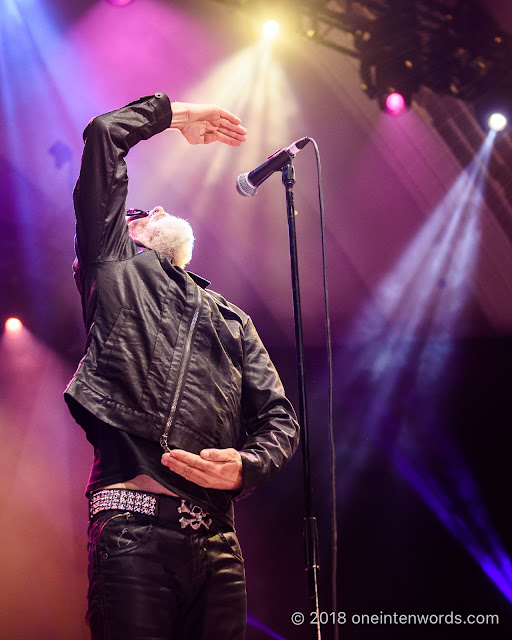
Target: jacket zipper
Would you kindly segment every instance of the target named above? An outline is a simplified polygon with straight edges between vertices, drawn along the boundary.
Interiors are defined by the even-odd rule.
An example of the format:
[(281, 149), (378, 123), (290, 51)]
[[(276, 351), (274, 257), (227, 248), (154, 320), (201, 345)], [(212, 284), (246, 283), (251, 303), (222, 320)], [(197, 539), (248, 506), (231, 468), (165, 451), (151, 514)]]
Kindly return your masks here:
[(174, 419), (185, 376), (185, 373), (188, 367), (188, 363), (191, 345), (194, 329), (198, 319), (201, 306), (201, 297), (199, 293), (199, 299), (193, 317), (189, 326), (185, 341), (184, 352), (182, 360), (182, 365), (179, 374), (174, 396), (169, 415), (164, 431), (160, 438), (160, 444), (166, 453), (170, 451), (168, 445), (168, 435)]

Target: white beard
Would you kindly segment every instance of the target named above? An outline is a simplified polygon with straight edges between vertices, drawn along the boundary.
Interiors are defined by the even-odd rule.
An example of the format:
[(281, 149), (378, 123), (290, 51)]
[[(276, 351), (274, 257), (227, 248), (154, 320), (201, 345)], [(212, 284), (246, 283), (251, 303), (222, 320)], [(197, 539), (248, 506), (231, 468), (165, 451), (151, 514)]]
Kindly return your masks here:
[(171, 260), (175, 266), (183, 268), (190, 262), (194, 243), (193, 231), (189, 223), (184, 219), (169, 215), (163, 217), (145, 218), (133, 222), (130, 226), (130, 235), (134, 241), (140, 242), (145, 246), (161, 253)]

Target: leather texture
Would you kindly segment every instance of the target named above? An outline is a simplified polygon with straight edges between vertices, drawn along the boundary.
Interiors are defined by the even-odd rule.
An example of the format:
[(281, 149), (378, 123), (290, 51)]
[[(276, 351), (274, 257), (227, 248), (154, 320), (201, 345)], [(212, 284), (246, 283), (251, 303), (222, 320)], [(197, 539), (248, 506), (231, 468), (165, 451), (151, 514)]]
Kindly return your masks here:
[(197, 453), (204, 448), (236, 447), (245, 433), (247, 437), (241, 449), (245, 493), (264, 482), (287, 462), (297, 447), (299, 430), (293, 407), (286, 397), (277, 372), (249, 316), (218, 294), (206, 289), (208, 281), (172, 265), (170, 260), (157, 252), (136, 246), (129, 236), (125, 216), (128, 181), (125, 157), (131, 147), (169, 127), (172, 117), (170, 101), (166, 94), (154, 94), (92, 120), (84, 132), (85, 144), (80, 175), (74, 193), (75, 212), (77, 217), (75, 280), (81, 295), (87, 337), (85, 354), (65, 392), (65, 398), (77, 423), (84, 423), (87, 412), (115, 427), (152, 441), (158, 441), (166, 432), (169, 446)]

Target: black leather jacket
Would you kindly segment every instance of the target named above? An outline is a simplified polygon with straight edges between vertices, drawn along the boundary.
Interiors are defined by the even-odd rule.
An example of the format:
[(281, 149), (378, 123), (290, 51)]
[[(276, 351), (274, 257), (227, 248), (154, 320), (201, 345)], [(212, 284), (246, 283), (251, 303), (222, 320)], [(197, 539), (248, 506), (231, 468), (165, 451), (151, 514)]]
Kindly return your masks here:
[(139, 249), (130, 238), (125, 220), (125, 204), (128, 184), (125, 157), (131, 147), (169, 127), (172, 117), (170, 102), (166, 94), (158, 93), (91, 120), (84, 133), (85, 144), (80, 175), (73, 195), (77, 220), (75, 278), (81, 296), (87, 335), (86, 352), (65, 392), (65, 398), (77, 423), (84, 425), (88, 411), (106, 423), (140, 437), (197, 453), (203, 448), (236, 447), (245, 428), (247, 438), (241, 450), (245, 491), (252, 490), (276, 471), (293, 455), (298, 441), (298, 426), (293, 408), (286, 398), (278, 375), (249, 317), (216, 293), (206, 290), (207, 281), (172, 265), (171, 261), (155, 251)]

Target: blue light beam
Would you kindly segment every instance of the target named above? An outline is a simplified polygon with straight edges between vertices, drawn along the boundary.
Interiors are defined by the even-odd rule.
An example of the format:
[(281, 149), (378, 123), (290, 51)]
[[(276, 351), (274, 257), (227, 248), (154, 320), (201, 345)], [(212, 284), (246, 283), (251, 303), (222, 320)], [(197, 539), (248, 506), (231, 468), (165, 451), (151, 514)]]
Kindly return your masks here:
[[(347, 493), (359, 470), (365, 466), (375, 446), (385, 451), (400, 473), (451, 533), (466, 549), (505, 596), (512, 602), (512, 565), (494, 529), (481, 495), (468, 467), (448, 434), (437, 426), (437, 413), (442, 396), (444, 375), (453, 351), (455, 330), (470, 293), (470, 284), (478, 258), (480, 239), (480, 221), (487, 168), (496, 134), (491, 132), (469, 166), (463, 171), (393, 269), (378, 285), (373, 301), (367, 304), (355, 322), (348, 339), (349, 349), (343, 355), (344, 360), (338, 394), (339, 403), (346, 406), (349, 414), (347, 433), (337, 450), (349, 480), (342, 489)], [(355, 436), (363, 432), (364, 440)]]

